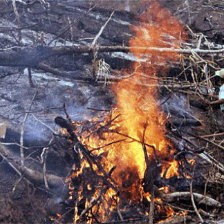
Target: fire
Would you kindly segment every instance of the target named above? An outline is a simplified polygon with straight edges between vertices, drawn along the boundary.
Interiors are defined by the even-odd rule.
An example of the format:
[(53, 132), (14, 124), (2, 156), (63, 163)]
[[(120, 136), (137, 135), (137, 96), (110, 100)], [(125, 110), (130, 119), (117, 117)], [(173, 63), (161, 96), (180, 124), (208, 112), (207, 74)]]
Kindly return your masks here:
[(178, 169), (178, 162), (175, 160), (172, 161), (167, 163), (164, 163), (164, 165), (162, 169), (161, 176), (162, 178), (165, 174), (165, 178), (168, 179), (174, 176), (179, 176)]
[[(165, 136), (165, 123), (166, 123), (164, 114), (160, 111), (157, 96), (157, 88), (158, 80), (157, 73), (162, 70), (164, 70), (168, 62), (177, 60), (178, 55), (159, 52), (153, 52), (147, 57), (147, 61), (143, 63), (135, 62), (131, 71), (135, 71), (134, 75), (129, 79), (125, 79), (113, 87), (117, 98), (117, 107), (122, 118), (119, 125), (120, 131), (140, 141), (140, 142), (133, 142), (129, 144), (121, 143), (117, 150), (117, 155), (121, 156), (120, 153), (125, 154), (119, 162), (119, 166), (123, 169), (127, 167), (130, 163), (137, 167), (139, 178), (143, 178), (145, 170), (145, 160), (141, 142), (143, 140), (144, 125), (148, 125), (145, 131), (145, 142), (155, 147), (159, 155), (163, 156), (167, 156), (169, 148), (172, 148), (172, 146)], [(158, 4), (154, 3), (151, 8), (146, 11), (142, 18), (144, 25), (135, 27), (132, 28), (135, 32), (135, 37), (130, 40), (130, 46), (135, 48), (130, 52), (140, 59), (146, 59), (147, 50), (139, 49), (136, 47), (141, 46), (146, 48), (151, 47), (171, 47), (178, 48), (180, 47), (182, 28), (178, 21), (170, 15), (168, 11), (160, 8)], [(153, 154), (149, 147), (147, 148), (149, 156)], [(176, 174), (174, 170), (173, 175)]]
[(159, 190), (165, 192), (163, 193), (168, 193), (169, 192), (169, 188), (166, 186), (164, 187), (162, 187), (157, 190)]
[[(171, 160), (174, 150), (171, 144), (164, 135), (166, 131), (165, 126), (166, 120), (164, 115), (160, 110), (157, 97), (158, 72), (165, 71), (167, 62), (176, 61), (179, 57), (174, 53), (152, 52), (147, 52), (147, 50), (138, 49), (139, 46), (147, 48), (152, 47), (162, 47), (179, 48), (183, 37), (183, 31), (179, 22), (166, 10), (160, 8), (158, 4), (154, 3), (145, 13), (141, 18), (144, 25), (132, 27), (135, 33), (135, 37), (130, 40), (130, 46), (134, 48), (130, 52), (140, 59), (146, 59), (146, 62), (134, 62), (130, 70), (134, 72), (130, 78), (122, 80), (113, 86), (117, 101), (116, 109), (113, 113), (113, 117), (120, 115), (116, 122), (116, 129), (119, 133), (129, 137), (129, 141), (123, 141), (111, 147), (106, 158), (105, 162), (116, 165), (116, 169), (114, 174), (120, 183), (124, 183), (125, 179), (143, 179), (146, 167), (144, 152), (142, 147), (143, 141), (156, 149), (156, 153), (159, 158), (164, 158)], [(178, 165), (177, 161), (170, 161), (164, 164), (163, 171), (169, 165), (166, 174), (166, 179), (178, 174)], [(119, 139), (121, 135), (114, 133), (107, 133), (105, 137), (106, 141), (114, 141)], [(151, 160), (155, 155), (151, 147), (146, 145), (148, 155)]]
[[(151, 162), (161, 165), (161, 177), (170, 178), (174, 176), (178, 176), (178, 162), (172, 159), (175, 151), (172, 145), (166, 137), (166, 117), (160, 109), (157, 92), (158, 80), (158, 73), (165, 72), (168, 64), (178, 60), (178, 55), (174, 53), (156, 52), (151, 52), (146, 48), (153, 47), (180, 48), (181, 41), (183, 40), (183, 31), (180, 24), (167, 10), (163, 9), (155, 2), (141, 17), (141, 26), (132, 26), (135, 36), (130, 41), (131, 53), (136, 56), (139, 60), (132, 65), (125, 73), (131, 73), (129, 78), (124, 79), (112, 86), (117, 102), (110, 114), (102, 121), (98, 118), (93, 119), (97, 131), (88, 130), (82, 133), (82, 143), (87, 145), (92, 154), (101, 158), (101, 163), (107, 174), (111, 172), (111, 176), (116, 182), (120, 195), (130, 203), (135, 202), (140, 202), (144, 195), (150, 202), (150, 193), (143, 190), (142, 183), (146, 170), (146, 157)], [(119, 198), (116, 191), (111, 188), (101, 190), (93, 186), (88, 184), (87, 187), (89, 191), (96, 189), (91, 199), (101, 197), (102, 191), (106, 191), (100, 206), (96, 204), (92, 206), (93, 211), (100, 213), (103, 221), (107, 219), (109, 214), (119, 203)], [(86, 169), (90, 167), (86, 160), (82, 160), (81, 167), (76, 173), (77, 178)], [(93, 168), (99, 177), (102, 173), (94, 164)], [(85, 209), (92, 204), (91, 200), (86, 200)], [(77, 207), (75, 213), (75, 224), (79, 217)], [(82, 188), (78, 192), (78, 197), (82, 198)], [(169, 214), (174, 213), (171, 208), (166, 208)], [(143, 148), (144, 144), (146, 148), (146, 156)]]

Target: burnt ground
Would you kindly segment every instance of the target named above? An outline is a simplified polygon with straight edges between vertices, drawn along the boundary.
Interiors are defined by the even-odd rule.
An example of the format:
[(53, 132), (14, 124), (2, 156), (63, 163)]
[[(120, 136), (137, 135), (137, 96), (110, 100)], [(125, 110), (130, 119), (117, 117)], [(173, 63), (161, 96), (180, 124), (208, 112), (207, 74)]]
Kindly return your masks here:
[[(93, 53), (67, 54), (47, 58), (43, 61), (55, 70), (44, 69), (38, 65), (23, 65), (2, 63), (0, 67), (0, 121), (3, 125), (1, 131), (6, 127), (6, 135), (2, 142), (21, 143), (20, 136), (26, 114), (24, 137), (25, 154), (26, 158), (25, 166), (42, 173), (41, 154), (45, 146), (50, 148), (46, 163), (48, 173), (60, 177), (56, 184), (50, 182), (50, 189), (46, 189), (42, 176), (32, 179), (25, 171), (21, 171), (20, 176), (9, 164), (12, 158), (18, 159), (20, 147), (15, 145), (7, 146), (13, 154), (6, 158), (1, 152), (0, 171), (0, 223), (53, 223), (50, 218), (58, 213), (66, 213), (74, 207), (67, 200), (68, 194), (66, 186), (63, 182), (66, 176), (70, 173), (73, 162), (72, 147), (64, 136), (58, 136), (59, 129), (54, 122), (55, 116), (65, 116), (63, 107), (65, 103), (67, 112), (73, 120), (84, 120), (94, 116), (101, 110), (110, 110), (115, 101), (113, 94), (103, 77), (96, 80), (93, 75)], [(151, 3), (147, 1), (131, 1), (128, 7), (125, 1), (58, 1), (15, 1), (19, 17), (16, 14), (11, 1), (0, 0), (0, 50), (17, 46), (33, 47), (40, 46), (86, 46), (91, 44), (94, 38), (113, 10), (116, 10), (112, 19), (108, 24), (97, 42), (101, 45), (128, 45), (128, 40), (134, 35), (129, 25), (136, 25), (140, 23), (139, 17)], [(219, 105), (209, 105), (195, 94), (196, 90), (190, 87), (194, 82), (190, 69), (181, 75), (183, 68), (191, 65), (194, 72), (198, 74), (197, 81), (202, 82), (205, 76), (202, 70), (204, 64), (200, 66), (192, 65), (194, 61), (185, 56), (185, 64), (178, 64), (173, 66), (167, 75), (172, 78), (178, 76), (177, 87), (173, 89), (171, 95), (166, 88), (160, 88), (160, 100), (164, 111), (172, 117), (167, 125), (169, 136), (173, 140), (176, 129), (180, 130), (179, 140), (184, 137), (194, 144), (195, 148), (204, 150), (224, 165), (224, 159), (222, 135), (210, 138), (203, 137), (199, 138), (183, 135), (188, 132), (199, 137), (224, 132), (223, 124), (224, 116), (220, 109)], [(194, 47), (202, 35), (202, 47), (208, 49), (208, 41), (211, 48), (223, 48), (224, 42), (224, 3), (220, 1), (198, 0), (178, 1), (160, 0), (162, 6), (169, 9), (171, 13), (181, 20), (188, 35), (188, 47)], [(223, 204), (224, 198), (223, 186), (224, 182), (222, 174), (218, 173), (216, 168), (202, 161), (202, 166), (201, 170), (214, 197)], [(102, 58), (110, 65), (111, 75), (107, 79), (113, 79), (120, 70), (127, 68), (134, 59), (130, 54), (119, 52), (100, 52), (97, 58)], [(224, 66), (224, 60), (223, 55), (213, 56), (205, 55), (203, 60), (208, 60), (208, 76), (213, 76), (214, 72)], [(204, 84), (201, 88), (208, 100), (214, 99), (207, 95), (211, 92), (217, 96), (222, 80), (216, 76), (212, 81)], [(217, 210), (211, 220), (222, 220), (224, 216), (221, 210)], [(33, 87), (28, 76), (28, 68), (31, 69)], [(70, 213), (64, 222), (68, 223), (72, 221)], [(56, 132), (53, 143), (49, 144), (52, 137), (52, 132)], [(198, 223), (196, 216), (190, 223)], [(186, 84), (187, 88), (182, 88), (181, 82)], [(28, 59), (23, 54), (24, 62)], [(208, 167), (211, 172), (206, 172)], [(191, 144), (189, 148), (194, 148)], [(38, 57), (37, 53), (34, 57)]]

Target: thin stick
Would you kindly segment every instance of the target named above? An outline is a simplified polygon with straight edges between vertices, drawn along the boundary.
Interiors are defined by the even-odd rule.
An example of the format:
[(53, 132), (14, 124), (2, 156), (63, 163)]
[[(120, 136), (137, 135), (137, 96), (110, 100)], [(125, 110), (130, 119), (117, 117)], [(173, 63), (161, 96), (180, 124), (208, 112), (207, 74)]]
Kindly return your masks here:
[[(29, 113), (26, 113), (21, 127), (20, 142), (20, 149), (21, 165), (23, 168), (24, 164), (24, 146), (23, 148), (24, 142), (24, 135), (25, 127), (25, 123), (28, 117)], [(37, 94), (37, 92), (36, 92), (33, 97), (31, 101), (31, 103), (29, 107), (28, 111), (30, 111), (34, 100)]]
[(91, 152), (104, 148), (114, 144), (122, 142), (126, 140), (127, 139), (119, 139), (121, 140), (114, 141), (104, 145), (96, 148), (91, 148), (93, 149), (89, 151)]
[(32, 75), (31, 68), (28, 68), (28, 74), (29, 84), (32, 89), (34, 86), (32, 79)]
[(104, 188), (102, 188), (99, 194), (96, 198), (93, 198), (88, 207), (84, 209), (80, 215), (79, 219), (81, 219), (81, 217), (82, 217), (90, 210), (96, 205), (101, 198), (103, 194), (105, 194), (108, 189), (108, 187)]
[(117, 212), (120, 219), (122, 222), (124, 220), (119, 208), (119, 206), (117, 206)]
[(1, 157), (5, 160), (14, 171), (20, 176), (22, 176), (21, 172), (8, 160), (6, 156), (2, 155), (4, 154), (0, 152)]
[(46, 188), (49, 189), (49, 186), (47, 181), (46, 172), (47, 168), (46, 170), (46, 159), (48, 151), (47, 153), (47, 147), (46, 147), (44, 148), (43, 149), (41, 155), (41, 160), (43, 161), (41, 161), (43, 164), (43, 169), (44, 183)]
[(3, 142), (0, 142), (1, 145), (7, 145), (5, 146), (15, 145), (21, 147), (25, 149), (30, 149), (27, 147), (25, 147), (15, 142), (16, 143), (11, 142), (13, 143), (9, 143), (5, 142), (7, 143)]
[(111, 19), (114, 13), (114, 11), (113, 11), (108, 19), (105, 23), (101, 28), (97, 35), (95, 37), (91, 45), (91, 46), (95, 46), (98, 39), (104, 30), (108, 23)]
[[(114, 130), (109, 130), (109, 132), (112, 132), (117, 134), (128, 138), (141, 144), (142, 144), (142, 141), (141, 141), (126, 134), (124, 134)], [(153, 149), (153, 153), (155, 149), (155, 147), (154, 146), (147, 143), (144, 143), (144, 146), (147, 146)]]
[(95, 108), (87, 107), (88, 110), (98, 111), (109, 112), (111, 111), (109, 110), (103, 109), (99, 109)]
[(215, 167), (224, 173), (224, 168), (223, 164), (222, 164), (216, 160), (208, 154), (204, 152), (199, 154), (198, 153), (198, 157), (202, 158), (204, 160), (209, 163), (213, 166)]
[(56, 135), (57, 133), (49, 126), (39, 119), (32, 113), (33, 118), (45, 127), (49, 129), (52, 133)]
[(212, 144), (217, 147), (223, 150), (224, 150), (224, 147), (218, 144), (207, 139), (200, 136), (195, 135), (189, 132), (187, 132), (187, 134), (194, 137), (202, 140), (208, 143)]
[(49, 189), (49, 185), (47, 179), (47, 171), (46, 162), (48, 153), (49, 147), (53, 141), (54, 138), (53, 135), (47, 147), (45, 147), (42, 149), (41, 158), (41, 162), (43, 165), (43, 170), (44, 182), (46, 189)]
[[(12, 4), (15, 16), (16, 16), (17, 23), (19, 28), (21, 28), (21, 23), (19, 14), (17, 8), (16, 4), (16, 0), (12, 0)], [(21, 36), (22, 32), (21, 34), (21, 29), (18, 30), (19, 38), (19, 42), (21, 45), (22, 34)]]
[(149, 218), (149, 222), (147, 223), (152, 224), (153, 224), (154, 216), (154, 185), (152, 190), (151, 197), (150, 205)]
[[(171, 48), (150, 47), (144, 47), (140, 46), (138, 47), (118, 46), (98, 46), (97, 50), (101, 52), (102, 51), (114, 52), (119, 51), (124, 52), (128, 52), (131, 50), (140, 50), (144, 51), (144, 55), (145, 54), (153, 52), (175, 53), (190, 54), (196, 53), (201, 54), (213, 54), (224, 53), (224, 49), (213, 49), (209, 50), (205, 49), (195, 49), (197, 48), (191, 49)], [(51, 49), (55, 51), (56, 52), (61, 53), (61, 51), (69, 53), (69, 52), (80, 53), (90, 52), (96, 48), (92, 46), (91, 47), (85, 46), (65, 46), (63, 47), (55, 47)]]
[(200, 136), (200, 137), (205, 138), (215, 137), (219, 136), (223, 136), (224, 134), (224, 132), (219, 132), (221, 133), (216, 133), (205, 135)]
[[(145, 158), (146, 168), (145, 173), (146, 179), (150, 178), (150, 180), (148, 180), (152, 182), (151, 196), (150, 199), (151, 199), (150, 204), (149, 219), (148, 223), (151, 224), (153, 224), (154, 216), (154, 180), (153, 175), (149, 175), (152, 174), (150, 168), (150, 164), (148, 156), (146, 147), (144, 141), (145, 143), (145, 134), (147, 126), (147, 122), (144, 126), (143, 133), (142, 141), (142, 145), (144, 153)], [(154, 155), (156, 161), (156, 153), (154, 149)], [(148, 184), (147, 180), (146, 182), (145, 180), (145, 184)]]
[(20, 176), (19, 179), (17, 179), (12, 190), (13, 194), (14, 193), (19, 183), (22, 181), (23, 177), (24, 176)]
[(191, 181), (190, 184), (190, 190), (191, 200), (193, 207), (195, 211), (195, 212), (200, 220), (201, 223), (204, 223), (204, 221), (199, 212), (196, 206), (194, 199), (193, 191), (192, 186), (192, 182), (194, 181)]

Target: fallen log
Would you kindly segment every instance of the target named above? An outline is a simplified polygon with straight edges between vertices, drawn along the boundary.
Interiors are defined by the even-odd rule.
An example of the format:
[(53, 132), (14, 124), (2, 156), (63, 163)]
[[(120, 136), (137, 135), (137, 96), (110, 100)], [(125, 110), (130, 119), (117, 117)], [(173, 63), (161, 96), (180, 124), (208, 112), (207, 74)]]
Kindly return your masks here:
[[(16, 154), (12, 152), (7, 148), (1, 144), (0, 145), (0, 155), (8, 164), (20, 177), (24, 177), (25, 178), (32, 183), (38, 186), (43, 185), (44, 185), (44, 174), (34, 169), (32, 169), (26, 166), (21, 166), (21, 164), (20, 157), (16, 155)], [(46, 177), (50, 188), (57, 188), (63, 185), (64, 181), (65, 181), (64, 178), (51, 174), (46, 174)]]
[[(193, 193), (194, 199), (200, 204), (201, 204), (214, 207), (221, 207), (221, 203), (218, 201), (210, 197), (202, 195), (202, 194), (197, 193)], [(190, 192), (173, 192), (175, 193), (163, 194), (162, 193), (162, 198), (168, 202), (172, 202), (178, 199), (179, 198), (183, 199), (184, 198), (189, 198), (189, 201), (191, 196)]]
[(42, 46), (38, 46), (36, 47), (15, 47), (0, 49), (0, 66), (13, 66), (38, 67), (38, 64), (43, 61), (48, 59), (53, 56), (57, 55), (57, 56), (69, 54), (76, 54), (80, 55), (80, 53), (90, 53), (94, 51), (101, 52), (128, 52), (132, 50), (138, 49), (145, 52), (143, 54), (149, 54), (153, 52), (164, 53), (176, 53), (189, 54), (193, 53), (208, 54), (224, 54), (224, 49), (207, 50), (195, 49), (180, 49), (170, 48), (148, 47), (144, 47), (138, 46), (140, 47), (116, 46), (70, 46), (54, 47)]

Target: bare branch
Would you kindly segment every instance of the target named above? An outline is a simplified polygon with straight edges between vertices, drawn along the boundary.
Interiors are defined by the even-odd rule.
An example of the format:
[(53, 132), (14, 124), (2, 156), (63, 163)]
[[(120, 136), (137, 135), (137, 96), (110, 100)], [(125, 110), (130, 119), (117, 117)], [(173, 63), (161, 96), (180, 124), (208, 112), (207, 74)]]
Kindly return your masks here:
[(105, 23), (101, 28), (97, 35), (95, 37), (91, 45), (91, 46), (95, 46), (98, 39), (104, 30), (108, 23), (111, 19), (114, 13), (114, 11), (113, 11), (108, 19)]
[(190, 189), (191, 201), (196, 214), (197, 214), (198, 217), (201, 223), (205, 222), (204, 221), (199, 212), (197, 208), (194, 200), (193, 189), (192, 185), (192, 181), (191, 179), (190, 185)]
[[(28, 117), (29, 113), (26, 113), (21, 127), (20, 142), (20, 151), (21, 161), (21, 165), (24, 166), (24, 146), (23, 148), (24, 144), (24, 135), (25, 127), (25, 123)], [(34, 100), (37, 94), (37, 92), (36, 92), (33, 97), (31, 101), (31, 103), (29, 107), (28, 111), (30, 111)]]
[[(5, 160), (9, 165), (9, 166), (13, 168), (19, 176), (23, 176), (22, 175), (31, 182), (37, 184), (37, 185), (41, 185), (44, 184), (44, 177), (43, 173), (40, 172), (27, 167), (24, 164), (23, 168), (20, 164), (20, 158), (4, 146), (2, 145), (0, 145), (0, 154)], [(56, 187), (60, 186), (63, 184), (64, 180), (63, 178), (52, 174), (47, 174), (46, 177), (48, 181), (49, 186)]]
[[(88, 46), (64, 46), (56, 47), (40, 46), (35, 47), (15, 47), (0, 49), (0, 66), (21, 66), (30, 67), (28, 66), (38, 67), (38, 64), (43, 61), (48, 59), (53, 56), (57, 55), (76, 54), (85, 53), (89, 53), (94, 51), (96, 47)], [(224, 49), (205, 50), (201, 49), (184, 49), (168, 48), (148, 47), (144, 47), (138, 46), (140, 47), (116, 46), (98, 46), (97, 49), (98, 52), (128, 52), (131, 50), (140, 49), (138, 50), (144, 51), (144, 54), (151, 54), (152, 52), (169, 53), (192, 54), (192, 53), (205, 54), (224, 54)]]
[[(209, 206), (217, 207), (221, 207), (221, 203), (214, 199), (207, 196), (205, 196), (201, 194), (197, 193), (193, 193), (193, 195), (196, 201), (202, 204)], [(178, 198), (183, 198), (190, 197), (190, 192), (175, 192), (173, 193), (165, 194), (161, 197), (169, 202), (171, 202), (177, 199)]]

